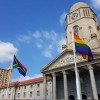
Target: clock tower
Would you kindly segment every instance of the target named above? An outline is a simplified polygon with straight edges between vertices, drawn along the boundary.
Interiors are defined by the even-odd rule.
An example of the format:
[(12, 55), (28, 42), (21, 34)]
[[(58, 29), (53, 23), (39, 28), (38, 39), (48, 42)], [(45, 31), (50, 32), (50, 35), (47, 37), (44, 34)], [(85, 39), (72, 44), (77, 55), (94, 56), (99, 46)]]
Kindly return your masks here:
[(66, 35), (67, 49), (72, 49), (72, 33), (71, 29), (73, 29), (73, 33), (74, 31), (80, 38), (84, 40), (87, 45), (89, 45), (89, 46), (92, 50), (92, 51), (96, 52), (100, 52), (100, 33), (99, 28), (100, 30), (98, 23), (97, 17), (93, 10), (85, 3), (83, 2), (79, 2), (75, 4), (71, 7), (69, 14), (67, 14), (66, 19), (67, 26), (66, 29)]

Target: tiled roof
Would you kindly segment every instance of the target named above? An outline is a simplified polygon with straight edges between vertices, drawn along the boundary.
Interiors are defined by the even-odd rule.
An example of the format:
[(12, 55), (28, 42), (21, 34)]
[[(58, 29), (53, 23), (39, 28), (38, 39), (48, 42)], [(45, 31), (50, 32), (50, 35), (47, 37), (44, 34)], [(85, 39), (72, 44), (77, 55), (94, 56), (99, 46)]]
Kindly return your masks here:
[(39, 78), (29, 79), (31, 80), (20, 81), (18, 84), (20, 85), (29, 83), (33, 83), (43, 81), (43, 77), (37, 77)]
[[(16, 85), (20, 82), (16, 81), (18, 82), (11, 82), (9, 85), (10, 86)], [(5, 84), (5, 85), (0, 86), (0, 88), (7, 87), (8, 85), (9, 84)]]
[[(35, 78), (23, 81), (11, 82), (9, 85), (9, 86), (20, 85), (31, 83), (33, 83), (43, 81), (43, 77), (38, 77), (36, 78)], [(6, 87), (8, 85), (6, 84), (2, 86), (0, 86), (0, 88)], [(47, 76), (47, 80), (50, 80), (52, 78), (48, 77)]]

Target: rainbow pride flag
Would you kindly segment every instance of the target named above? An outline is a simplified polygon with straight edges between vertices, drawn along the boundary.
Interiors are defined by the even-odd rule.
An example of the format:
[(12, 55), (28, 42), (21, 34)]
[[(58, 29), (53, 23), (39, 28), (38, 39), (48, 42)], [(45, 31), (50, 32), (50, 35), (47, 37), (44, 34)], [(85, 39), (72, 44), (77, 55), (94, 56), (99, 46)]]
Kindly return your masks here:
[(74, 39), (76, 52), (80, 53), (81, 55), (82, 53), (82, 57), (88, 61), (91, 62), (93, 60), (93, 56), (91, 50), (89, 46), (85, 44), (85, 43), (82, 39), (78, 38), (80, 37), (75, 34), (77, 33), (74, 33)]
[(20, 74), (21, 74), (25, 77), (26, 76), (27, 68), (23, 66), (20, 62), (16, 57), (14, 54), (13, 67), (15, 70), (17, 68)]

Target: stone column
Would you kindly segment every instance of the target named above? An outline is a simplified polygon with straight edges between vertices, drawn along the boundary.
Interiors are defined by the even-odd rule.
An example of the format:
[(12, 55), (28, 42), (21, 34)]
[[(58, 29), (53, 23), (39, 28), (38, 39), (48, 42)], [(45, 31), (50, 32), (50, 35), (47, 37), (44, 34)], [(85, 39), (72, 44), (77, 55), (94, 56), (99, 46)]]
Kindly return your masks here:
[(65, 71), (63, 71), (63, 75), (64, 85), (64, 100), (68, 100), (68, 91), (67, 78), (67, 72)]
[(43, 83), (43, 99), (46, 99), (46, 75), (43, 75), (44, 80)]
[(53, 79), (53, 100), (56, 100), (56, 74), (54, 73), (52, 73)]
[(98, 97), (96, 85), (94, 74), (92, 65), (88, 65), (89, 72), (90, 76), (91, 84), (92, 88), (93, 96), (94, 99), (98, 100)]

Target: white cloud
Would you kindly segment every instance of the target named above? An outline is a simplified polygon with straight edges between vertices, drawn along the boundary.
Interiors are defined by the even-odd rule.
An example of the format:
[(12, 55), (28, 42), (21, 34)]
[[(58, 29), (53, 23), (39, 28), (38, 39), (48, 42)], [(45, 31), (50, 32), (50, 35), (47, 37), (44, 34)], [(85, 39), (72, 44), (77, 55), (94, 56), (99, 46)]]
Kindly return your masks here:
[(54, 42), (55, 41), (60, 37), (58, 37), (58, 33), (54, 32), (56, 31), (51, 31), (50, 35), (51, 33), (51, 38)]
[(49, 38), (48, 42), (50, 39), (51, 42), (47, 45), (45, 50), (43, 52), (44, 56), (50, 58), (52, 58), (55, 51), (56, 52), (61, 53), (63, 43), (64, 44), (66, 44), (66, 40), (63, 36), (63, 34), (57, 33), (54, 31), (50, 31), (52, 32), (47, 32), (49, 37)]
[(46, 39), (50, 39), (51, 37), (48, 31), (44, 31), (43, 34), (44, 32), (44, 36)]
[(52, 54), (52, 50), (45, 50), (44, 52), (43, 50), (43, 55), (48, 58), (52, 58), (53, 57)]
[[(45, 45), (44, 49), (45, 48), (42, 53), (43, 55), (44, 56), (48, 58), (52, 58), (54, 53), (55, 50), (56, 52), (56, 47), (58, 36), (56, 32), (52, 30), (52, 31), (49, 32), (47, 31), (44, 32), (44, 36), (43, 39), (47, 41), (44, 41), (44, 47)], [(54, 48), (55, 48), (55, 49), (54, 50)]]
[(32, 36), (34, 38), (34, 42), (37, 47), (37, 48), (42, 49), (44, 50), (41, 50), (41, 54), (46, 57), (48, 58), (52, 58), (54, 56), (55, 52), (59, 52), (57, 53), (61, 52), (61, 45), (63, 44), (62, 40), (63, 42), (62, 38), (65, 38), (63, 37), (64, 33), (58, 33), (53, 30), (49, 31), (37, 31), (33, 33), (31, 31), (32, 34), (27, 35), (23, 36), (18, 36), (21, 38), (18, 38), (19, 40), (24, 42), (25, 41), (30, 42), (30, 39), (32, 43), (33, 38), (32, 40)]
[(68, 13), (64, 12), (63, 12), (60, 17), (59, 21), (62, 26), (65, 22), (66, 14)]
[(33, 35), (34, 38), (39, 39), (41, 36), (40, 32), (38, 31), (36, 31)]
[(93, 7), (97, 9), (100, 9), (100, 0), (91, 0)]
[(53, 45), (51, 44), (47, 47), (52, 50), (53, 49)]
[(43, 45), (38, 43), (35, 45), (39, 48), (43, 48)]
[(32, 76), (26, 76), (25, 77), (23, 76), (18, 77), (20, 78), (12, 79), (12, 82), (21, 81), (27, 80), (35, 78), (42, 77), (42, 74), (35, 74), (31, 77)]
[[(41, 49), (42, 48), (44, 49), (42, 50), (41, 51), (42, 55), (48, 58), (52, 58), (54, 56), (55, 52), (56, 52), (60, 53), (62, 48), (62, 44), (66, 44), (65, 39), (63, 36), (65, 34), (61, 33), (58, 33), (53, 30), (49, 31), (41, 31), (43, 32), (38, 31), (39, 34), (44, 34), (41, 36), (39, 35), (39, 39), (34, 40), (36, 41), (36, 46)], [(35, 36), (38, 37), (38, 35)]]
[(22, 42), (29, 43), (31, 39), (31, 37), (30, 36), (22, 35), (23, 36), (19, 36), (18, 39), (18, 40)]
[(45, 31), (41, 34), (44, 34), (44, 38), (46, 39), (55, 41), (57, 37), (57, 33), (55, 31), (51, 30), (52, 31), (47, 32), (49, 31)]
[(0, 41), (0, 63), (2, 63), (7, 62), (12, 60), (14, 53), (15, 55), (18, 51), (19, 50), (15, 47), (14, 46), (12, 43), (8, 42), (4, 42)]

